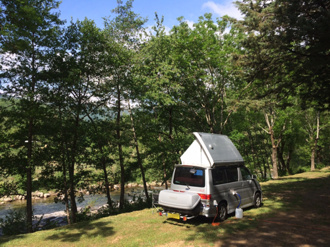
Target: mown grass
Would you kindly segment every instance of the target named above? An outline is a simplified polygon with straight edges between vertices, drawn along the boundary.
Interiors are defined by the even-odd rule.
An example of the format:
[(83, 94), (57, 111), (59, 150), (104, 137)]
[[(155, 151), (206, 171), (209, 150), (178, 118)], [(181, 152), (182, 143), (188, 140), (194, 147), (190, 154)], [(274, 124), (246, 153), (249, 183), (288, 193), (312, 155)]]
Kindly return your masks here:
[[(249, 230), (256, 228), (260, 220), (278, 215), (282, 212), (290, 212), (293, 210), (303, 210), (305, 206), (312, 207), (307, 203), (306, 196), (318, 190), (322, 196), (330, 187), (330, 169), (327, 168), (320, 171), (310, 172), (289, 176), (274, 180), (262, 183), (264, 194), (263, 207), (256, 209), (252, 208), (244, 211), (244, 215), (243, 219), (237, 219), (232, 215), (218, 226), (212, 226), (212, 219), (208, 219), (201, 217), (185, 222), (167, 219), (159, 216), (154, 209), (147, 209), (104, 218), (88, 222), (83, 222), (70, 226), (66, 226), (55, 229), (10, 237), (0, 237), (0, 245), (5, 246), (123, 246), (214, 246), (218, 241), (227, 240), (236, 233)], [(326, 209), (329, 205), (313, 203), (315, 212), (319, 212), (318, 221), (314, 224), (330, 226), (328, 218), (321, 219), (322, 213), (327, 213)]]

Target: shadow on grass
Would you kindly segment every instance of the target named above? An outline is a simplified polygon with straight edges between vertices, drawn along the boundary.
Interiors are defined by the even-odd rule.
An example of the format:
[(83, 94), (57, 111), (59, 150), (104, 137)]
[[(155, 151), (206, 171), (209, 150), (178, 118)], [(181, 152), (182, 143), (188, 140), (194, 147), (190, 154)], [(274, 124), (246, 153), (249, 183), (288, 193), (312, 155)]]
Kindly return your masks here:
[(15, 240), (18, 239), (23, 239), (27, 237), (29, 235), (25, 234), (19, 234), (21, 235), (7, 236), (0, 236), (0, 246), (15, 239)]
[[(194, 226), (186, 241), (202, 241), (210, 243), (220, 242), (225, 246), (234, 244), (236, 246), (255, 246), (267, 243), (282, 246), (287, 245), (296, 246), (300, 244), (321, 245), (330, 242), (330, 221), (329, 214), (330, 196), (326, 196), (330, 187), (330, 174), (326, 170), (320, 178), (310, 178), (302, 176), (297, 176), (280, 179), (262, 184), (264, 203), (262, 207), (257, 209), (252, 208), (244, 209), (244, 215), (243, 219), (237, 219), (232, 215), (218, 226), (211, 225), (213, 219), (203, 219), (199, 217), (192, 220), (187, 223)], [(322, 219), (323, 223), (321, 228), (316, 219)], [(319, 198), (323, 198), (321, 205)], [(313, 215), (309, 219), (307, 215)], [(324, 210), (320, 210), (322, 206)]]
[(89, 239), (89, 238), (102, 237), (106, 237), (110, 236), (114, 234), (113, 228), (114, 227), (110, 226), (110, 222), (96, 221), (98, 222), (84, 222), (78, 223), (74, 225), (61, 228), (55, 229), (56, 233), (46, 238), (45, 240), (53, 240), (65, 242), (75, 242), (80, 241), (82, 237)]

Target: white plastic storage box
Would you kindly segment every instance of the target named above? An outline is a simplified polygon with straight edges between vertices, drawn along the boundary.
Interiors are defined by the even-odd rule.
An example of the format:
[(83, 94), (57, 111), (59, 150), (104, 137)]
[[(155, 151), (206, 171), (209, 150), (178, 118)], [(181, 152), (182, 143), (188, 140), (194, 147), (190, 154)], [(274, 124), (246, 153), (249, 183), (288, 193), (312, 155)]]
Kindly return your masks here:
[(161, 190), (159, 194), (159, 199), (158, 203), (159, 205), (171, 208), (178, 208), (184, 210), (193, 210), (199, 204), (201, 200), (200, 196), (196, 193), (184, 192), (169, 190)]

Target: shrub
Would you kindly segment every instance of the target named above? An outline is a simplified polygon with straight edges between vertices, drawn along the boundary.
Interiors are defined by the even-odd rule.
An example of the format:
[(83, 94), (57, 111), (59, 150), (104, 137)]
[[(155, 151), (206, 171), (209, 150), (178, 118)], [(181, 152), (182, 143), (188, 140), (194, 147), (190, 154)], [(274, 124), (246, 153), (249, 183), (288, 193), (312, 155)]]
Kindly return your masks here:
[(17, 210), (10, 210), (8, 214), (8, 215), (5, 216), (5, 219), (0, 219), (0, 226), (4, 235), (15, 235), (19, 234), (26, 233), (27, 228), (26, 223), (26, 214), (25, 210), (21, 209)]

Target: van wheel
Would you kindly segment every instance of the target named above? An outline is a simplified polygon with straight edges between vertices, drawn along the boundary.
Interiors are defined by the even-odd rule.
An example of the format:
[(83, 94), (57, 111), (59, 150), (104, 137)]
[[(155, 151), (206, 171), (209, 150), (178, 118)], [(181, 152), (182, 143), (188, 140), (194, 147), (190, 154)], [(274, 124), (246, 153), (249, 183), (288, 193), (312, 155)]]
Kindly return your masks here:
[(254, 200), (254, 207), (257, 208), (261, 206), (261, 195), (258, 191), (255, 195)]
[(227, 207), (225, 203), (220, 203), (218, 206), (218, 217), (220, 221), (222, 221), (226, 220), (227, 216)]

